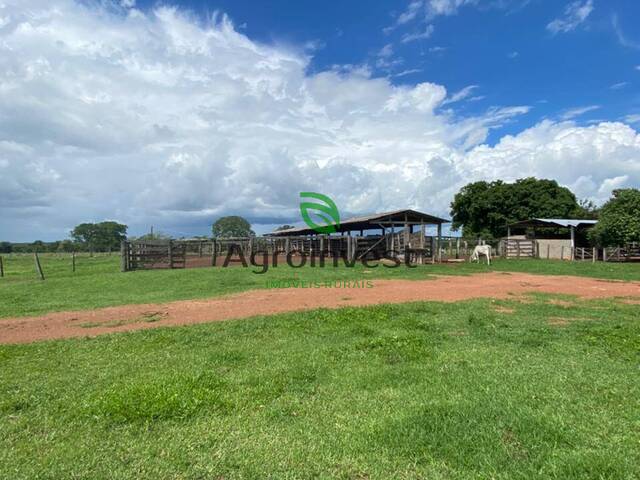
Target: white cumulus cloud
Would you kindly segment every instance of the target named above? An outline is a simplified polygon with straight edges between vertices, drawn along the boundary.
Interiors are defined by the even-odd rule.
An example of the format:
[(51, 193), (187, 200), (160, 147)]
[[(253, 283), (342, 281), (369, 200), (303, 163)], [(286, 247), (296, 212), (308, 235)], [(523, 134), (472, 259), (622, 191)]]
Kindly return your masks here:
[(495, 106), (475, 117), (461, 117), (443, 106), (448, 93), (444, 86), (427, 82), (399, 87), (386, 78), (375, 78), (366, 67), (344, 66), (308, 74), (309, 52), (288, 46), (261, 44), (238, 32), (227, 18), (220, 14), (205, 22), (174, 7), (161, 6), (148, 11), (121, 7), (121, 2), (80, 3), (73, 0), (2, 0), (0, 10), (0, 90), (0, 239), (17, 240), (62, 238), (77, 222), (110, 219), (128, 223), (133, 234), (145, 231), (150, 225), (172, 234), (206, 234), (212, 221), (221, 214), (238, 214), (248, 217), (256, 226), (296, 222), (298, 191), (320, 191), (333, 196), (344, 214), (409, 207), (446, 216), (453, 194), (468, 181), (500, 178), (513, 179), (528, 175), (554, 178), (578, 189), (581, 196), (603, 200), (614, 185), (639, 185), (640, 135), (624, 123), (603, 123), (584, 128), (569, 122), (544, 122), (491, 146), (485, 145), (489, 131), (530, 112), (529, 106)]

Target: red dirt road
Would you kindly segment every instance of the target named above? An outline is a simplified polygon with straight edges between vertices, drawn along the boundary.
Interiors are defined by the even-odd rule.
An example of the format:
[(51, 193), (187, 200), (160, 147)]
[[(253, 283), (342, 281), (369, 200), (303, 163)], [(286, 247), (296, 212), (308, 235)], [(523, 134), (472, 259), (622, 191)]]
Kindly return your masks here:
[(534, 292), (576, 295), (583, 298), (631, 297), (640, 299), (640, 283), (608, 281), (581, 277), (552, 276), (494, 272), (469, 276), (446, 276), (431, 280), (412, 281), (406, 280), (372, 280), (374, 288), (291, 288), (287, 289), (255, 290), (212, 299), (179, 301), (161, 304), (124, 305), (88, 311), (58, 312), (36, 317), (0, 319), (0, 343), (27, 343), (41, 340), (93, 336), (109, 333), (235, 319), (317, 308), (332, 308), (418, 301), (435, 301), (452, 302), (475, 298), (502, 298)]

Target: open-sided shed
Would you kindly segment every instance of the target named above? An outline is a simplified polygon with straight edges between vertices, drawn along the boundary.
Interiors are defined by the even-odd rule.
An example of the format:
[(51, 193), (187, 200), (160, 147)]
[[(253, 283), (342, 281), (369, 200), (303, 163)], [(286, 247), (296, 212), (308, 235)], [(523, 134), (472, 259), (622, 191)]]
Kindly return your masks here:
[[(335, 233), (331, 235), (324, 235), (320, 234), (310, 227), (298, 227), (273, 232), (267, 236), (279, 238), (295, 238), (306, 237), (323, 245), (319, 249), (324, 250), (326, 246), (336, 245), (336, 249), (345, 249), (350, 257), (362, 256), (376, 249), (394, 250), (403, 255), (408, 248), (414, 251), (422, 251), (421, 255), (433, 257), (439, 250), (440, 240), (442, 236), (442, 225), (451, 221), (433, 215), (410, 209), (405, 209), (348, 218), (335, 227)], [(437, 233), (432, 242), (426, 240), (426, 226), (436, 226)]]
[[(507, 256), (508, 258), (515, 248), (518, 256), (540, 256), (550, 258), (558, 258), (565, 259), (565, 250), (568, 258), (573, 258), (577, 247), (584, 248), (588, 245), (578, 245), (577, 236), (597, 224), (597, 220), (573, 219), (533, 218), (526, 220), (512, 223), (508, 225), (507, 242), (506, 247)], [(513, 235), (513, 230), (528, 230), (533, 234), (529, 237), (525, 235)], [(522, 254), (527, 251), (527, 255)]]

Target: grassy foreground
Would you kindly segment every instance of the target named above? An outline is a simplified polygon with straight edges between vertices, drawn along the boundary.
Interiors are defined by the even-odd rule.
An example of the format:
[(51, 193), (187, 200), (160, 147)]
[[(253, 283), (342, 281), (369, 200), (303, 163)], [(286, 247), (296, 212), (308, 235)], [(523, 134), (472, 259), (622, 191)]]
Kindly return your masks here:
[(434, 274), (463, 275), (494, 270), (556, 275), (575, 275), (602, 278), (640, 281), (640, 264), (589, 263), (536, 260), (496, 260), (491, 266), (466, 263), (460, 264), (427, 265), (414, 268), (387, 268), (381, 265), (376, 268), (365, 268), (358, 263), (355, 268), (316, 268), (306, 267), (295, 269), (281, 265), (262, 275), (253, 273), (252, 268), (202, 268), (182, 270), (158, 270), (120, 273), (118, 255), (93, 257), (83, 256), (78, 258), (76, 273), (71, 271), (70, 256), (43, 255), (41, 259), (46, 278), (44, 282), (36, 278), (33, 256), (4, 256), (5, 277), (0, 279), (0, 317), (35, 315), (53, 311), (89, 309), (114, 305), (165, 302), (175, 300), (212, 297), (252, 289), (265, 288), (268, 280), (292, 278), (295, 274), (300, 279), (322, 281), (329, 280), (394, 278), (425, 279)]
[(640, 383), (637, 376), (640, 357), (640, 306), (601, 301), (552, 304), (546, 296), (537, 295), (528, 302), (478, 300), (453, 304), (423, 303), (330, 311), (324, 310), (239, 321), (102, 336), (91, 340), (70, 340), (0, 347), (0, 478), (164, 479), (169, 478), (210, 479), (317, 478), (365, 479), (416, 478), (443, 479), (634, 479), (640, 477)]

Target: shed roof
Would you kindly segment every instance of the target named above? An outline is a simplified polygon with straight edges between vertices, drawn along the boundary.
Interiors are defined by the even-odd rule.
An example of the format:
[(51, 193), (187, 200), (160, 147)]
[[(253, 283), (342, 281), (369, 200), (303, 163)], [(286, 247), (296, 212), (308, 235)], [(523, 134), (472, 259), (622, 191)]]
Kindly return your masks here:
[[(349, 218), (340, 222), (340, 226), (336, 228), (336, 232), (344, 232), (360, 230), (376, 229), (382, 226), (402, 225), (406, 222), (412, 224), (418, 224), (422, 222), (426, 225), (436, 225), (450, 222), (450, 220), (445, 219), (411, 209), (405, 209), (379, 213)], [(312, 229), (306, 226), (304, 227), (298, 227), (274, 232), (268, 235), (277, 236), (308, 235), (317, 233)]]
[(526, 220), (509, 224), (509, 227), (562, 227), (566, 228), (573, 227), (578, 228), (583, 227), (588, 228), (597, 224), (597, 220), (573, 219), (556, 219), (535, 218)]

